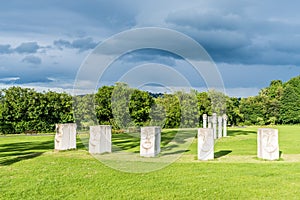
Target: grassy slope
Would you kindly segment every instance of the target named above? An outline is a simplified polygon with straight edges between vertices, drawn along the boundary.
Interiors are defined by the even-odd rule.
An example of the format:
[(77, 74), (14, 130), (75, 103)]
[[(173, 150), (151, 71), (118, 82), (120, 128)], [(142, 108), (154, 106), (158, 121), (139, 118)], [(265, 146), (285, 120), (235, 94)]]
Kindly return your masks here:
[[(268, 162), (262, 161), (256, 161), (256, 163), (246, 162), (221, 162), (222, 158), (238, 156), (256, 156), (256, 127), (244, 129), (231, 129), (228, 133), (231, 137), (221, 139), (216, 144), (215, 153), (228, 151), (230, 153), (214, 161), (202, 162), (194, 160), (197, 151), (195, 142), (190, 146), (190, 151), (185, 154), (189, 158), (183, 162), (179, 161), (161, 170), (149, 173), (135, 174), (117, 171), (105, 166), (87, 153), (80, 140), (78, 140), (78, 149), (73, 151), (53, 152), (53, 136), (16, 136), (0, 137), (0, 199), (93, 199), (175, 199), (202, 199), (260, 199), (264, 198), (275, 199), (297, 199), (300, 195), (300, 162), (285, 162), (284, 155), (295, 154), (300, 154), (300, 145), (296, 143), (300, 140), (300, 126), (279, 126), (280, 142), (280, 150), (283, 152), (283, 161)], [(134, 139), (126, 147), (138, 148)], [(113, 140), (123, 140), (115, 135)]]

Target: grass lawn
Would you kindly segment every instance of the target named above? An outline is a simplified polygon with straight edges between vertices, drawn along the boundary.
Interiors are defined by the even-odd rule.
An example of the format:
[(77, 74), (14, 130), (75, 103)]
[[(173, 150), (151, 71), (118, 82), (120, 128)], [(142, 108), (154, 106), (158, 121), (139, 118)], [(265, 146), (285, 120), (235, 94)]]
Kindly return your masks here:
[[(256, 159), (256, 135), (257, 127), (241, 128), (229, 128), (228, 133), (229, 137), (220, 139), (215, 143), (215, 161), (197, 161), (197, 143), (196, 139), (192, 142), (187, 151), (183, 151), (182, 156), (174, 162), (159, 170), (147, 173), (128, 173), (113, 169), (100, 162), (88, 153), (84, 145), (87, 141), (87, 137), (82, 134), (77, 140), (77, 150), (57, 152), (53, 151), (54, 143), (53, 144), (54, 135), (38, 136), (0, 136), (0, 199), (300, 199), (300, 126), (276, 126), (279, 130), (279, 144), (282, 158), (278, 161), (264, 161)], [(139, 139), (125, 134), (113, 134), (114, 150), (122, 149), (128, 152), (139, 152)], [(162, 148), (168, 152), (168, 148), (175, 145), (171, 142), (176, 130), (164, 130), (162, 134)], [(184, 130), (186, 134), (196, 135), (196, 130)], [(176, 141), (179, 146), (182, 138), (178, 137)], [(180, 152), (175, 149), (172, 153)], [(148, 165), (151, 166), (151, 159)]]

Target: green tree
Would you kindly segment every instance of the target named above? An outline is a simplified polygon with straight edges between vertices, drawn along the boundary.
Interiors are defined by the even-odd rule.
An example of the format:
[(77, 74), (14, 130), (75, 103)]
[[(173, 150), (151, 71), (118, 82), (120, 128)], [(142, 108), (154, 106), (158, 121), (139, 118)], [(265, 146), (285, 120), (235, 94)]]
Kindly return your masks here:
[(125, 129), (131, 126), (134, 126), (134, 122), (131, 119), (130, 113), (129, 110), (129, 105), (132, 92), (133, 94), (133, 89), (129, 88), (128, 84), (122, 83), (116, 83), (113, 90), (112, 95), (111, 102), (111, 106), (114, 120), (117, 128)]
[(224, 93), (214, 90), (209, 90), (208, 92), (208, 96), (211, 102), (211, 109), (213, 113), (217, 113), (217, 115), (222, 115), (226, 113), (226, 95)]
[(10, 133), (14, 132), (12, 124), (7, 120), (5, 113), (5, 95), (3, 90), (0, 90), (0, 132), (6, 134), (6, 133)]
[(208, 93), (206, 92), (200, 92), (202, 93), (197, 93), (197, 97), (198, 113), (199, 117), (200, 115), (199, 122), (199, 126), (202, 126), (203, 120), (202, 116), (204, 115), (202, 114), (206, 114), (210, 115), (212, 114), (211, 103), (210, 98), (209, 100)]
[(111, 102), (112, 104), (112, 93), (114, 90), (114, 86), (104, 86), (100, 88), (99, 88), (96, 94), (95, 95), (95, 104), (96, 116), (99, 123), (100, 124), (114, 125), (114, 128), (116, 128), (114, 123), (112, 109)]
[(165, 121), (164, 128), (177, 128), (180, 126), (181, 118), (181, 113), (180, 104), (179, 100), (177, 96), (173, 94), (164, 94), (163, 97), (158, 97), (155, 102), (156, 102), (156, 104), (161, 106), (164, 108), (166, 115)]
[(241, 99), (240, 104), (240, 113), (243, 115), (244, 119), (244, 123), (247, 125), (256, 124), (260, 124), (260, 125), (265, 123), (264, 118), (265, 120), (266, 108), (264, 103), (265, 101), (265, 97), (263, 96), (252, 96), (254, 97), (243, 98)]
[(300, 76), (298, 76), (291, 79), (284, 84), (283, 94), (282, 97), (281, 101), (280, 118), (283, 123), (288, 124), (293, 124), (300, 123)]
[(199, 118), (198, 105), (197, 92), (194, 90), (192, 90), (188, 93), (187, 93), (183, 91), (177, 91), (175, 94), (179, 101), (180, 105), (180, 110), (181, 116), (180, 123), (180, 127), (191, 128), (197, 127), (199, 124)]
[(281, 97), (282, 99), (283, 90), (283, 86), (282, 81), (278, 80), (274, 80), (270, 83), (269, 87), (263, 89), (259, 92), (259, 96), (261, 96), (264, 101), (265, 109), (265, 113), (264, 120), (266, 123), (267, 124), (273, 124), (273, 125), (279, 122), (280, 115)]
[(237, 125), (243, 122), (243, 115), (241, 113), (239, 108), (240, 104), (240, 99), (235, 97), (226, 97), (226, 112), (228, 119), (228, 124), (235, 125)]
[(56, 123), (74, 122), (73, 121), (72, 100), (71, 96), (64, 93), (48, 92), (44, 94), (43, 93), (39, 93), (32, 89), (17, 87), (11, 87), (2, 91), (1, 100), (2, 98), (1, 111), (1, 131), (7, 133), (19, 133), (29, 131), (33, 131), (44, 132), (53, 131)]
[(154, 101), (152, 97), (147, 92), (136, 89), (132, 92), (130, 99), (129, 105), (129, 109), (130, 115), (135, 124), (135, 125), (140, 126), (146, 125), (150, 123), (150, 112), (151, 108), (154, 103)]
[(97, 122), (96, 111), (95, 112), (94, 96), (96, 95), (91, 94), (87, 94), (85, 95), (76, 96), (72, 99), (74, 99), (74, 113), (76, 124), (79, 126), (76, 128), (81, 129), (88, 129), (89, 127), (90, 126), (95, 125)]
[(59, 93), (51, 91), (48, 91), (45, 95), (45, 102), (46, 108), (44, 111), (47, 115), (47, 120), (49, 124), (53, 125), (53, 129), (55, 124), (56, 123), (70, 123), (74, 122), (73, 109), (73, 100), (72, 96), (66, 93)]
[(164, 126), (166, 119), (166, 112), (164, 107), (162, 103), (160, 103), (161, 97), (158, 97), (154, 99), (154, 102), (151, 107), (149, 115), (150, 117), (150, 125), (153, 126), (159, 126), (164, 127)]
[(20, 133), (25, 131), (31, 128), (32, 124), (28, 110), (28, 108), (33, 105), (32, 104), (31, 97), (34, 96), (35, 91), (32, 89), (17, 87), (10, 87), (12, 88), (2, 90), (5, 95), (2, 100), (3, 101), (2, 116), (5, 128), (9, 128), (12, 133)]

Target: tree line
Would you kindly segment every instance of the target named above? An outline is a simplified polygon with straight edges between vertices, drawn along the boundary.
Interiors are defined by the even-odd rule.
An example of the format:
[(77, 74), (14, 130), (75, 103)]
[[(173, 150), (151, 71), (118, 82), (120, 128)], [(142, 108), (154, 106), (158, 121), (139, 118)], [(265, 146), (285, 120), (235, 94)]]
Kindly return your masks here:
[(65, 93), (58, 93), (50, 91), (45, 93), (41, 93), (37, 92), (33, 89), (17, 87), (12, 87), (8, 89), (4, 89), (0, 91), (0, 132), (5, 133), (12, 133), (35, 132), (49, 132), (53, 131), (55, 127), (55, 123), (65, 123), (74, 121), (73, 115), (72, 102), (72, 97)]
[(59, 93), (50, 91), (40, 93), (32, 89), (17, 87), (13, 87), (0, 90), (0, 132), (5, 133), (20, 133), (28, 131), (49, 132), (54, 130), (55, 123), (59, 123), (76, 122), (79, 129), (83, 129), (95, 124), (110, 124), (116, 129), (125, 129), (129, 127), (156, 125), (166, 128), (191, 127), (200, 127), (202, 123), (202, 115), (205, 113), (210, 115), (215, 111), (218, 115), (227, 114), (229, 125), (263, 125), (286, 124), (300, 124), (300, 76), (297, 76), (284, 83), (279, 80), (272, 81), (268, 87), (262, 89), (257, 96), (253, 96), (245, 98), (230, 97), (220, 92), (213, 90), (206, 92), (200, 92), (193, 90), (188, 92), (182, 91), (177, 91), (172, 94), (154, 94), (130, 87), (124, 83), (117, 83), (113, 86), (104, 86), (98, 89), (97, 93), (93, 94), (81, 95), (73, 97), (66, 93)]

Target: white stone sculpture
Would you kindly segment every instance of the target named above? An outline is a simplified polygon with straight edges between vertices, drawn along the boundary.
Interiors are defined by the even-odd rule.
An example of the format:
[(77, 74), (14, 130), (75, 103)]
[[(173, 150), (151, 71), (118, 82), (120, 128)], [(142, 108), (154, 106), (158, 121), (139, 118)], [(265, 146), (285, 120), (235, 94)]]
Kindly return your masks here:
[(212, 128), (212, 117), (210, 116), (208, 116), (208, 128)]
[(67, 123), (65, 124), (56, 124), (56, 133), (54, 141), (55, 143), (55, 150), (61, 150), (76, 149), (76, 131), (77, 125), (74, 123)]
[(201, 160), (209, 160), (214, 159), (214, 140), (213, 129), (209, 128), (199, 128), (198, 131), (198, 159)]
[(227, 137), (227, 122), (228, 118), (226, 114), (223, 114), (223, 137)]
[(207, 128), (207, 114), (203, 114), (203, 128)]
[(89, 149), (89, 153), (94, 154), (98, 154), (108, 152), (109, 154), (112, 150), (111, 139), (112, 135), (111, 134), (111, 130), (112, 130), (110, 125), (100, 125), (96, 126), (90, 126), (90, 130)]
[(220, 116), (218, 116), (218, 138), (221, 138), (222, 136), (222, 131), (223, 127), (222, 126), (223, 118)]
[(279, 159), (279, 152), (278, 135), (278, 131), (277, 129), (265, 128), (259, 128), (257, 134), (257, 154), (258, 158), (260, 158), (268, 160), (275, 160)]
[(154, 157), (158, 154), (160, 153), (161, 132), (161, 128), (157, 126), (151, 126), (147, 127), (141, 127), (141, 131), (140, 150), (140, 156), (147, 157)]
[(217, 139), (217, 115), (218, 114), (214, 113), (212, 115), (212, 126), (214, 135), (214, 139)]

